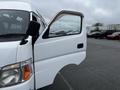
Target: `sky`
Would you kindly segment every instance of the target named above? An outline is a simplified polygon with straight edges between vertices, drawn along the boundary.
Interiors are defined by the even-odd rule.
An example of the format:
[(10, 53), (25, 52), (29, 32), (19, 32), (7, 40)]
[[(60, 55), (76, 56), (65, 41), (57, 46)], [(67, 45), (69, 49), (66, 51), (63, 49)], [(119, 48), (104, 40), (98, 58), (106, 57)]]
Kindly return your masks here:
[(102, 23), (106, 25), (107, 24), (120, 24), (120, 0), (34, 0), (33, 4), (34, 3), (37, 7), (39, 7), (41, 13), (48, 21), (53, 17), (57, 14), (56, 13), (60, 11), (61, 10), (65, 9), (69, 10), (73, 10), (81, 12), (84, 14), (87, 25), (93, 25), (93, 24), (98, 22)]

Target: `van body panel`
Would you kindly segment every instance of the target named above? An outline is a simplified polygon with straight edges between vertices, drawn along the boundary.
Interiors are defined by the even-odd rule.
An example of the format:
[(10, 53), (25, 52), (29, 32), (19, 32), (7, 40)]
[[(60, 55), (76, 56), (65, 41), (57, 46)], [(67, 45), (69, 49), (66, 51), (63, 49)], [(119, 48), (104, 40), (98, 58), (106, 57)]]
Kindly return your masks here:
[(79, 65), (85, 58), (86, 57), (86, 53), (84, 50), (83, 52), (79, 52), (71, 54), (58, 57), (44, 60), (45, 61), (37, 62), (35, 63), (36, 69), (36, 83), (37, 81), (36, 86), (37, 88), (41, 88), (51, 84), (53, 83), (55, 78), (59, 71), (65, 67), (66, 65), (73, 64)]
[(16, 62), (17, 58), (16, 59), (17, 54), (17, 50), (19, 43), (19, 41), (15, 42), (0, 42), (0, 67), (2, 67), (6, 65), (12, 64)]
[(20, 45), (18, 45), (17, 56), (17, 62), (25, 61), (33, 58), (33, 54), (32, 51), (33, 53), (32, 49), (33, 51), (32, 46), (32, 37), (30, 37), (26, 40), (28, 41), (27, 44), (23, 45), (18, 44)]
[(85, 35), (81, 33), (81, 35), (66, 36), (64, 37), (51, 38), (49, 39), (41, 40), (40, 43), (35, 44), (35, 61), (41, 61), (49, 58), (53, 58), (58, 57), (63, 55), (67, 55), (73, 53), (79, 52), (81, 51), (85, 51), (86, 49), (85, 47), (80, 49), (77, 49), (77, 44), (79, 43), (83, 43), (84, 40), (85, 42), (85, 38), (82, 36)]

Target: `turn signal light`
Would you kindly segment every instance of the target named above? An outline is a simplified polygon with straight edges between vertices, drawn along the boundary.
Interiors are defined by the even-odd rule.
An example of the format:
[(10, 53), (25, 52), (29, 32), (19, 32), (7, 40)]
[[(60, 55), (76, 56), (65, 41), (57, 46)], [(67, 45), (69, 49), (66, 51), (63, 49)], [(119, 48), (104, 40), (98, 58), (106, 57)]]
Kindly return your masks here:
[(27, 81), (28, 79), (29, 81), (29, 77), (30, 78), (32, 73), (32, 69), (31, 65), (26, 65), (24, 66), (23, 67), (23, 80)]

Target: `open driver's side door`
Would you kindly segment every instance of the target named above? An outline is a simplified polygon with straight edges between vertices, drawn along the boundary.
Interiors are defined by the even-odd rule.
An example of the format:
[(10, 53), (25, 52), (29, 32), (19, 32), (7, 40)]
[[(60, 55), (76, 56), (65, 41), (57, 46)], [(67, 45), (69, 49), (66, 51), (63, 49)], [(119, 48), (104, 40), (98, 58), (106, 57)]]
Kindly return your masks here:
[(35, 68), (36, 84), (36, 88), (40, 88), (48, 85), (53, 83), (54, 80), (58, 72), (64, 67), (70, 64), (74, 64), (78, 65), (85, 59), (86, 55), (86, 30), (83, 30), (83, 17), (84, 17), (82, 13), (73, 11), (68, 11), (64, 10), (60, 12), (59, 12), (51, 22), (48, 26), (39, 37), (35, 43), (34, 47), (34, 51), (35, 55), (34, 54), (35, 60)]

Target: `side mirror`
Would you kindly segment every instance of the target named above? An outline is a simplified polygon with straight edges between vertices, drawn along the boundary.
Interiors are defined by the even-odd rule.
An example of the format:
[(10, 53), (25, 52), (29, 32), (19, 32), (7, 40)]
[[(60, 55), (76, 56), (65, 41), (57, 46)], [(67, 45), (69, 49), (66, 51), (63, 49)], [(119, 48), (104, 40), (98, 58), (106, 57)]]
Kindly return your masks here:
[(40, 24), (39, 23), (35, 21), (31, 21), (29, 24), (28, 29), (26, 33), (28, 35), (32, 36), (33, 37), (37, 37), (35, 36), (39, 35)]

